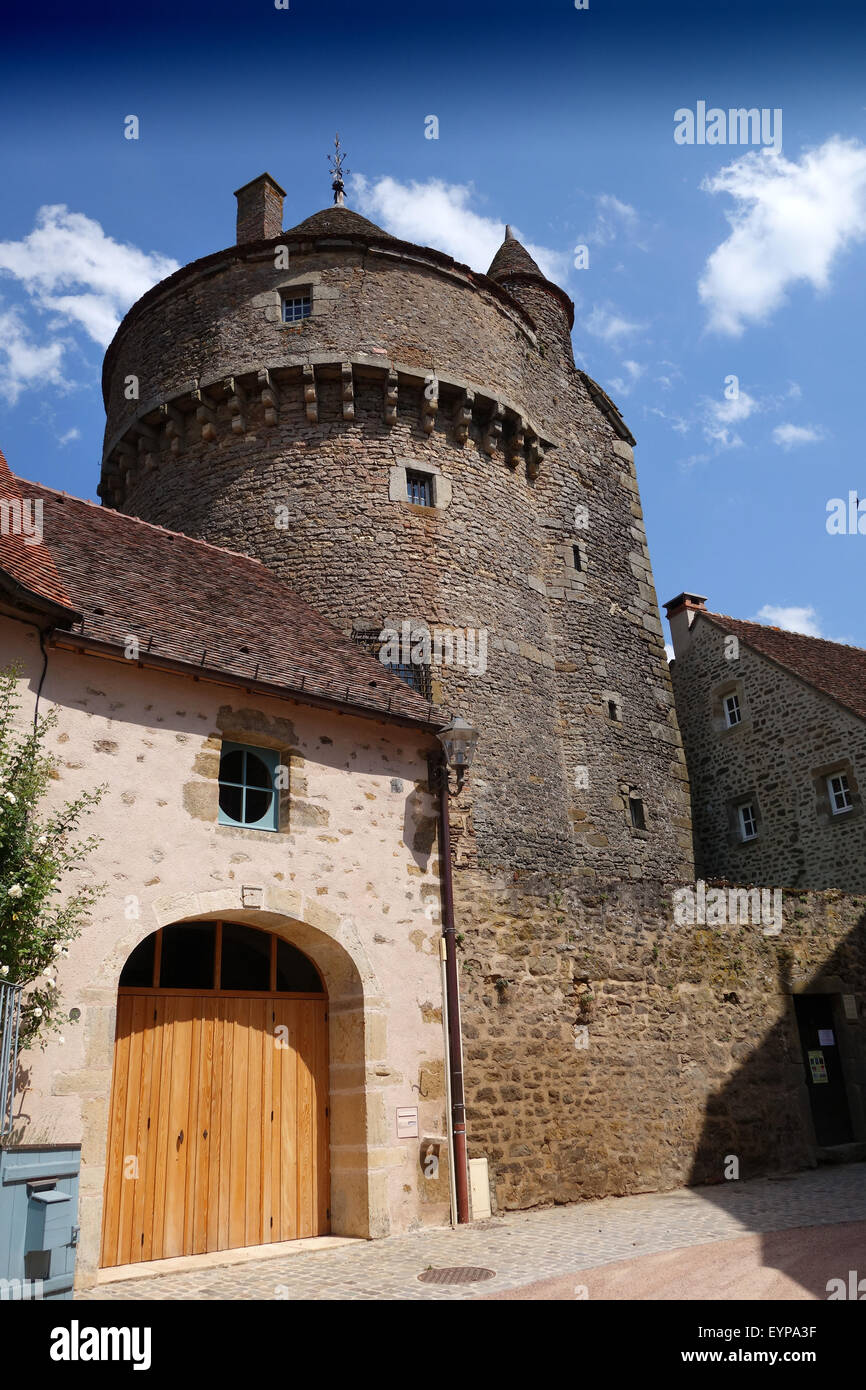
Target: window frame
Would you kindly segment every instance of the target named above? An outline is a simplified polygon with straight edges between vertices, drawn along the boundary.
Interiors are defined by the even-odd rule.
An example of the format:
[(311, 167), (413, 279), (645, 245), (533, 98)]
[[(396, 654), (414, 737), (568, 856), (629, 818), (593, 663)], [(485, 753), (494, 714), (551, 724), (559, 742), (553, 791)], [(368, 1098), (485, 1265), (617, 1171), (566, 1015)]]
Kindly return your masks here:
[[(734, 690), (722, 696), (722, 708), (726, 728), (734, 728), (743, 722), (742, 708), (738, 690)], [(737, 717), (731, 717), (734, 712)], [(733, 711), (730, 706), (734, 707)]]
[[(280, 292), (280, 319), (282, 323), (291, 326), (296, 326), (312, 317), (313, 309), (313, 293), (312, 286), (292, 286), (285, 290)], [(295, 304), (306, 305), (306, 311), (288, 318), (286, 311), (289, 304)]]
[[(850, 813), (854, 808), (853, 794), (848, 775), (844, 769), (827, 775), (825, 781), (831, 815), (834, 817)], [(840, 806), (836, 805), (836, 797), (840, 794), (847, 799), (847, 804)], [(833, 781), (837, 781), (841, 784), (839, 794), (833, 787)]]
[[(271, 803), (268, 812), (258, 821), (235, 820), (224, 811), (218, 794), (218, 824), (236, 829), (257, 830), (273, 833), (279, 831), (279, 790), (275, 784), (277, 770), (280, 764), (280, 753), (274, 749), (240, 743), (232, 740), (224, 740), (220, 750), (220, 766), (218, 776), (219, 793), (225, 785), (242, 791), (241, 805), (243, 814), (246, 809), (247, 791), (265, 792), (266, 788), (249, 784), (246, 779), (247, 755), (252, 754), (264, 764), (269, 774)], [(234, 752), (241, 752), (244, 756), (243, 769), (245, 779), (241, 782), (230, 781), (222, 776), (223, 758)]]
[[(754, 801), (751, 800), (737, 804), (737, 822), (741, 843), (749, 843), (758, 838), (758, 815)], [(746, 823), (748, 819), (752, 827), (751, 833), (747, 833)]]
[[(328, 991), (322, 972), (310, 956), (293, 942), (264, 927), (254, 927), (246, 923), (236, 923), (210, 918), (191, 922), (168, 923), (142, 939), (128, 956), (121, 972), (121, 980), (129, 960), (136, 950), (152, 937), (154, 942), (150, 985), (118, 984), (119, 994), (185, 995), (224, 997), (328, 999)], [(166, 929), (211, 925), (215, 931), (214, 942), (212, 983), (210, 987), (194, 986), (165, 986), (158, 984), (161, 977), (163, 934)], [(254, 990), (221, 986), (223, 925), (239, 925), (258, 932), (270, 939), (268, 968), (269, 980), (267, 988)], [(305, 958), (319, 979), (320, 989), (316, 991), (293, 991), (281, 990), (277, 987), (278, 953), (281, 942)]]
[[(406, 491), (408, 504), (431, 509), (435, 508), (435, 475), (407, 467), (405, 471), (406, 475)], [(427, 500), (421, 501), (412, 495), (413, 487), (423, 493)]]

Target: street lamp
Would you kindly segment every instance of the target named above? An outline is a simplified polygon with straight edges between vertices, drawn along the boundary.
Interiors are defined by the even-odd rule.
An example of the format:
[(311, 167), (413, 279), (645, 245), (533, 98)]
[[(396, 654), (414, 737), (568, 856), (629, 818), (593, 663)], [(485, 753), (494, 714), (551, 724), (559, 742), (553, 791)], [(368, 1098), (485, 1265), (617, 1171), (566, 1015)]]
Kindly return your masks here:
[(443, 746), (447, 767), (456, 769), (459, 789), (462, 785), (463, 779), (472, 761), (479, 734), (478, 730), (461, 717), (457, 715), (448, 726), (438, 731), (438, 736)]

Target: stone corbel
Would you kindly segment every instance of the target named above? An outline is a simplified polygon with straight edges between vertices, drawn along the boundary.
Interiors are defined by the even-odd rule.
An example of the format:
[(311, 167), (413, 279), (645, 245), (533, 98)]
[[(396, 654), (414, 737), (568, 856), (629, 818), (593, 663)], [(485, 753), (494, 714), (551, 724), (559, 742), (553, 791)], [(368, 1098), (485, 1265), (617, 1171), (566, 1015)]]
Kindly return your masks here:
[(244, 413), (246, 402), (246, 394), (240, 382), (235, 377), (228, 377), (223, 383), (223, 388), (226, 393), (229, 413), (231, 417), (231, 429), (234, 434), (244, 434), (246, 430), (246, 423)]
[(543, 455), (540, 442), (537, 436), (530, 434), (526, 441), (527, 475), (532, 480), (536, 479), (540, 471)]
[(430, 434), (434, 431), (436, 415), (439, 404), (439, 382), (434, 376), (428, 376), (425, 380), (422, 397), (421, 414), (421, 423), (422, 429), (426, 434)]
[(318, 411), (317, 390), (314, 369), (310, 364), (302, 366), (302, 377), (306, 419), (310, 423), (314, 424), (318, 422)]
[(263, 369), (258, 372), (257, 378), (262, 403), (264, 410), (264, 419), (267, 426), (277, 425), (280, 402), (279, 390), (270, 373), (267, 369)]
[(521, 460), (524, 448), (526, 424), (523, 418), (518, 416), (515, 421), (514, 429), (508, 441), (507, 454), (508, 465), (512, 468), (517, 467)]
[(460, 394), (453, 418), (455, 437), (457, 443), (460, 447), (467, 441), (471, 425), (472, 411), (475, 399), (475, 393), (467, 389)]
[(354, 420), (355, 414), (353, 378), (353, 371), (351, 362), (344, 362), (341, 366), (342, 417), (346, 420)]
[(199, 390), (195, 390), (190, 393), (192, 398), (196, 403), (196, 418), (201, 424), (201, 438), (207, 442), (214, 442), (217, 438), (216, 423), (217, 419), (216, 412), (211, 404), (204, 398)]
[(496, 402), (485, 425), (482, 437), (482, 450), (491, 457), (501, 445), (503, 425), (505, 411), (502, 403)]
[(397, 420), (398, 378), (397, 372), (392, 369), (386, 375), (384, 394), (384, 423), (390, 426), (395, 424)]
[(113, 452), (118, 461), (120, 475), (126, 485), (128, 485), (135, 465), (138, 461), (138, 450), (126, 437), (117, 443)]
[(159, 454), (159, 437), (157, 431), (137, 420), (130, 428), (130, 436), (135, 438), (140, 462), (145, 472), (150, 472), (157, 466)]
[(183, 413), (172, 404), (166, 403), (159, 406), (159, 413), (164, 422), (165, 433), (170, 442), (170, 449), (173, 454), (177, 455), (180, 451), (185, 440), (186, 432), (186, 419)]

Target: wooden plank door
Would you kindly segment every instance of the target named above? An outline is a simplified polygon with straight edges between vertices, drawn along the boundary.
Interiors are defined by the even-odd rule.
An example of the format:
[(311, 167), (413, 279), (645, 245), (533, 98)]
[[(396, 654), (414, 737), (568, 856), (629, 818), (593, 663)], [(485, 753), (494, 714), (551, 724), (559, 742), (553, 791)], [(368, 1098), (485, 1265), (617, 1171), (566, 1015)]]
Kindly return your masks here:
[(328, 1231), (328, 1080), (326, 1003), (324, 999), (254, 995), (192, 994), (129, 990), (119, 995), (105, 1185), (102, 1265), (109, 1266), (298, 1238)]

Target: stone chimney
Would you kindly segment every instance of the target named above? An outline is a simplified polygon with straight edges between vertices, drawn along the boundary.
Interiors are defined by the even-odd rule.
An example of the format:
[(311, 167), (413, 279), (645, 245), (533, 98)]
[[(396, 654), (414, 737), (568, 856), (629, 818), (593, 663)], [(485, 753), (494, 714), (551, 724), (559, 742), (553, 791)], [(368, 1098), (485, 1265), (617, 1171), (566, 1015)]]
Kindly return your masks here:
[(668, 621), (670, 626), (675, 658), (681, 657), (690, 645), (690, 630), (697, 612), (706, 610), (706, 596), (684, 592), (665, 604)]
[(234, 192), (238, 201), (237, 212), (237, 244), (273, 239), (282, 233), (284, 191), (269, 174), (265, 173)]

